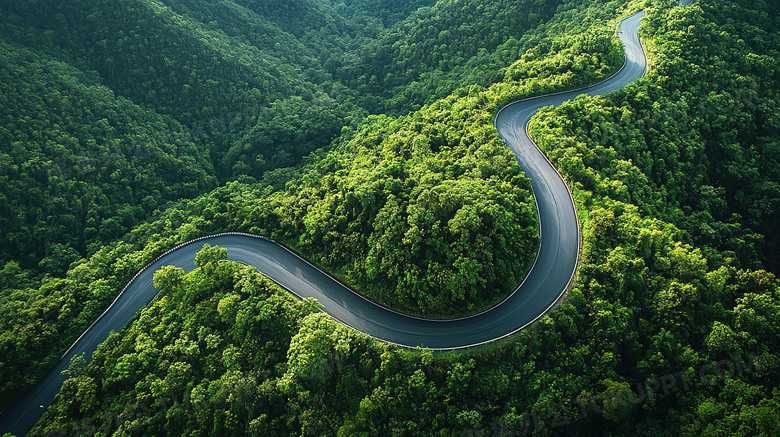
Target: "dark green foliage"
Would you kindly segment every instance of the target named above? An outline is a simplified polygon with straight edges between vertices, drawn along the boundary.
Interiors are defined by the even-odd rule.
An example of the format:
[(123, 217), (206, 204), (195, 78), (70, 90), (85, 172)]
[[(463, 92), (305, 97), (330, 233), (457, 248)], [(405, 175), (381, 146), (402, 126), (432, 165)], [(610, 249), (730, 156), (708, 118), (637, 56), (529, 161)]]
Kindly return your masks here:
[(0, 72), (0, 207), (0, 261), (17, 260), (23, 268), (59, 275), (72, 263), (88, 253), (94, 253), (106, 242), (118, 239), (139, 223), (177, 199), (193, 197), (216, 186), (207, 150), (185, 138), (155, 135), (161, 130), (179, 130), (178, 124), (143, 110), (77, 70), (50, 57), (0, 41), (3, 67)]

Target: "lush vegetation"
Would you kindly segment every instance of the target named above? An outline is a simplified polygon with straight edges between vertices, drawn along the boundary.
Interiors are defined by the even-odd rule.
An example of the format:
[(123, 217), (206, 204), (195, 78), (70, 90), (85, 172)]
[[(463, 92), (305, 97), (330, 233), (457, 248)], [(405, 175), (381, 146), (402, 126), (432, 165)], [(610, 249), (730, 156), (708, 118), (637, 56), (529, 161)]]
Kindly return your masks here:
[(177, 129), (176, 123), (144, 110), (125, 98), (119, 97), (96, 80), (57, 60), (12, 44), (0, 42), (3, 67), (0, 71), (0, 140), (3, 146), (0, 156), (0, 222), (3, 232), (0, 238), (0, 259), (7, 268), (29, 269), (59, 275), (85, 254), (95, 252), (107, 242), (119, 239), (141, 221), (179, 199), (192, 197), (217, 186), (207, 149), (175, 137), (156, 137), (151, 134), (156, 130)]
[(736, 266), (777, 270), (778, 235), (771, 231), (779, 225), (777, 214), (780, 202), (777, 102), (777, 69), (769, 64), (778, 48), (777, 39), (765, 29), (772, 29), (772, 21), (760, 6), (740, 12), (743, 22), (736, 21), (731, 10), (678, 10), (672, 13), (672, 23), (657, 15), (645, 19), (645, 36), (651, 49), (652, 65), (649, 75), (636, 86), (611, 94), (603, 99), (581, 99), (554, 110), (543, 111), (544, 116), (536, 118), (531, 129), (551, 159), (585, 190), (638, 206), (643, 214), (671, 222), (687, 232), (689, 240), (702, 247), (708, 257), (720, 264), (729, 258)]
[[(498, 82), (520, 55), (532, 46), (531, 57), (562, 48), (549, 35), (566, 29), (566, 23), (579, 22), (578, 31), (621, 5), (614, 1), (606, 8), (585, 8), (575, 1), (555, 13), (554, 5), (538, 6), (523, 2), (492, 5), (488, 14), (475, 1), (462, 5), (445, 3), (419, 11), (408, 20), (401, 19), (426, 2), (355, 2), (337, 5), (321, 2), (300, 2), (276, 8), (261, 2), (230, 2), (126, 0), (118, 3), (90, 0), (63, 3), (45, 0), (4, 3), (0, 20), (3, 49), (3, 206), (0, 264), (14, 261), (33, 278), (44, 272), (60, 276), (72, 262), (94, 252), (179, 199), (190, 198), (214, 188), (217, 182), (248, 176), (261, 180), (268, 171), (296, 165), (313, 150), (328, 147), (344, 126), (357, 124), (365, 115), (364, 108), (379, 109), (378, 102), (387, 101), (390, 109), (402, 110), (447, 95), (460, 86)], [(433, 20), (440, 29), (469, 25), (470, 32), (451, 32), (454, 39), (436, 50), (472, 60), (461, 72), (414, 60), (432, 51), (427, 35), (406, 29), (428, 28)], [(385, 66), (403, 72), (389, 84), (364, 85), (371, 78), (365, 67)], [(376, 46), (411, 46), (417, 54), (393, 55), (399, 62), (369, 57), (390, 50)], [(595, 39), (601, 46), (582, 51), (595, 56), (606, 54), (604, 38)], [(571, 62), (573, 54), (562, 53), (561, 62)], [(603, 62), (612, 68), (621, 61), (608, 59)], [(528, 74), (552, 74), (560, 68)], [(579, 74), (581, 84), (593, 78)], [(431, 75), (431, 80), (419, 82), (421, 75)]]
[[(181, 97), (144, 70), (111, 72), (98, 63), (103, 55), (143, 57), (132, 62), (180, 68), (185, 61), (165, 63), (166, 32), (181, 32), (177, 46), (204, 35), (169, 23), (134, 43), (143, 47), (129, 53), (111, 45), (91, 42), (86, 25), (70, 25), (72, 20), (89, 20), (66, 5), (35, 4), (4, 5), (3, 23), (8, 71), (4, 134), (11, 137), (4, 152), (4, 200), (2, 284), (2, 403), (7, 404), (39, 378), (83, 328), (106, 306), (125, 279), (163, 250), (204, 232), (234, 229), (261, 232), (286, 242), (377, 300), (400, 309), (435, 317), (472, 312), (496, 302), (522, 277), (536, 249), (535, 220), (527, 185), (515, 161), (498, 143), (488, 115), (513, 98), (578, 86), (605, 76), (621, 63), (620, 50), (606, 31), (594, 29), (581, 38), (554, 38), (510, 67), (508, 81), (486, 95), (480, 87), (460, 90), (452, 97), (404, 119), (373, 118), (365, 126), (342, 129), (344, 108), (351, 105), (347, 87), (323, 82), (330, 94), (294, 96), (244, 107), (215, 91), (209, 107), (237, 109), (190, 123), (184, 121), (216, 112), (198, 112), (202, 101), (191, 111)], [(306, 53), (304, 42), (322, 51), (312, 36), (297, 40), (248, 10), (224, 5), (208, 13), (228, 15), (236, 26), (252, 18), (245, 26), (227, 29), (221, 39), (264, 30), (281, 42), (273, 49), (290, 55)], [(259, 180), (250, 197), (228, 185), (195, 203), (217, 199), (209, 208), (191, 206), (183, 199), (208, 189), (223, 177), (235, 177), (250, 185)], [(212, 23), (204, 8), (171, 3), (189, 23)], [(337, 216), (324, 208), (305, 212), (307, 190), (327, 199)], [(113, 29), (136, 25), (124, 15), (109, 11), (98, 15)], [(303, 155), (338, 134), (335, 152), (326, 159), (323, 151), (302, 160)], [(153, 79), (157, 105), (126, 83), (144, 84)], [(381, 223), (411, 216), (417, 221), (383, 229)], [(388, 277), (405, 268), (396, 262), (419, 269), (419, 275)], [(160, 12), (148, 20), (175, 17), (176, 12), (156, 4)], [(327, 179), (332, 186), (320, 185), (320, 176), (340, 166), (340, 173)], [(407, 161), (401, 167), (388, 161), (375, 169), (373, 164), (392, 156)], [(296, 162), (309, 163), (310, 171), (283, 168)], [(149, 232), (141, 223), (162, 213)], [(369, 126), (380, 128), (391, 138), (379, 138)], [(94, 1), (83, 6), (99, 11), (105, 4)], [(400, 241), (409, 230), (419, 241)], [(175, 201), (179, 206), (167, 213), (159, 212)], [(233, 205), (241, 198), (253, 199), (251, 204)], [(19, 90), (38, 90), (27, 99)], [(388, 250), (394, 245), (405, 248), (403, 253)], [(222, 202), (230, 202), (231, 221)], [(473, 243), (480, 245), (472, 254), (466, 247)], [(120, 33), (100, 30), (112, 39)], [(180, 80), (177, 72), (163, 80)], [(349, 112), (356, 121), (362, 110)], [(387, 192), (396, 196), (388, 205)], [(437, 205), (445, 196), (450, 204)], [(458, 284), (476, 284), (472, 290)], [(372, 180), (361, 178), (369, 170)]]
[[(564, 34), (575, 34), (590, 31), (613, 19), (619, 10), (626, 7), (626, 2), (617, 1), (593, 3), (555, 1), (438, 2), (434, 7), (421, 9), (410, 19), (391, 29), (376, 40), (363, 48), (357, 63), (338, 66), (332, 73), (341, 81), (358, 91), (361, 105), (373, 111), (399, 113), (419, 109), (422, 104), (434, 102), (451, 94), (455, 89), (475, 84), (486, 86), (501, 81), (506, 71), (519, 57), (530, 49), (538, 52), (549, 48), (556, 38)], [(602, 47), (596, 53), (605, 54), (609, 52)]]
[[(75, 361), (59, 399), (33, 432), (42, 435), (528, 435), (776, 435), (780, 432), (777, 346), (780, 342), (780, 286), (776, 278), (778, 171), (778, 5), (768, 1), (705, 0), (683, 9), (667, 1), (651, 2), (642, 32), (652, 63), (648, 76), (622, 91), (598, 99), (584, 98), (540, 112), (531, 126), (533, 136), (573, 187), (583, 226), (583, 255), (578, 280), (563, 303), (531, 328), (495, 345), (458, 353), (406, 351), (373, 341), (332, 321), (308, 301), (296, 301), (251, 269), (217, 261), (226, 255), (218, 248), (204, 248), (192, 273), (166, 268), (154, 275), (162, 296), (121, 333), (112, 335), (89, 363)], [(88, 257), (69, 254), (51, 272), (75, 258), (66, 275), (41, 278), (35, 259), (6, 262), (0, 274), (3, 319), (0, 328), (0, 399), (7, 403), (39, 378), (136, 270), (167, 248), (193, 237), (225, 229), (265, 233), (290, 245), (379, 301), (417, 313), (472, 311), (490, 304), (520, 277), (537, 243), (527, 180), (491, 128), (491, 114), (511, 99), (579, 86), (606, 76), (620, 64), (620, 51), (601, 17), (640, 5), (615, 2), (587, 7), (572, 1), (554, 11), (520, 1), (527, 10), (516, 31), (536, 35), (503, 54), (504, 38), (489, 33), (455, 33), (466, 63), (481, 56), (505, 59), (476, 80), (462, 74), (430, 37), (435, 21), (489, 26), (474, 16), (482, 2), (442, 2), (402, 20), (413, 9), (388, 2), (375, 11), (352, 3), (294, 2), (279, 10), (261, 2), (220, 2), (213, 12), (194, 2), (125, 2), (129, 5), (153, 5), (172, 33), (197, 28), (211, 41), (231, 41), (230, 51), (254, 51), (250, 28), (296, 43), (301, 60), (279, 45), (279, 65), (302, 66), (271, 89), (282, 94), (248, 122), (220, 135), (175, 144), (149, 131), (149, 123), (174, 133), (182, 123), (214, 116), (199, 109), (209, 91), (226, 111), (240, 111), (244, 87), (259, 67), (224, 68), (224, 74), (247, 74), (202, 90), (192, 110), (165, 84), (157, 102), (90, 63), (89, 47), (76, 49), (57, 37), (41, 42), (22, 12), (4, 15), (8, 65), (29, 70), (45, 90), (77, 87), (87, 121), (100, 108), (122, 108), (117, 117), (136, 110), (132, 124), (102, 114), (119, 140), (144, 135), (182, 167), (201, 169), (184, 182), (171, 175), (171, 181), (201, 191), (223, 179), (239, 179), (151, 216), (150, 209), (120, 224), (133, 230), (122, 237), (67, 235), (58, 243)], [(349, 72), (348, 43), (325, 51), (314, 35), (335, 34), (362, 19), (365, 25), (343, 40), (367, 47), (394, 46), (406, 37), (426, 43), (419, 71), (400, 70), (382, 84)], [(29, 131), (74, 137), (70, 153), (97, 160), (78, 147), (99, 134), (66, 119), (71, 110), (5, 99), (35, 120), (55, 115), (66, 121)], [(383, 108), (382, 97), (440, 82), (436, 101), (411, 92), (387, 104), (387, 110), (421, 109), (401, 117), (362, 115)], [(164, 169), (158, 154), (117, 161), (127, 169)], [(93, 190), (120, 190), (100, 178), (107, 168), (87, 171)], [(35, 181), (34, 158), (3, 151)], [(182, 80), (138, 70), (135, 84)], [(256, 24), (231, 28), (215, 15), (228, 12)], [(150, 56), (170, 42), (166, 36), (132, 56)], [(161, 208), (176, 197), (161, 190), (150, 208)], [(292, 9), (313, 17), (306, 25), (290, 22)], [(27, 132), (10, 116), (4, 136)], [(487, 53), (472, 50), (470, 37), (482, 34)], [(134, 197), (108, 201), (108, 206), (137, 205)], [(155, 192), (155, 180), (130, 192)], [(576, 27), (561, 27), (567, 16), (579, 17)], [(321, 62), (328, 80), (315, 79)], [(301, 156), (327, 144), (331, 149)], [(322, 128), (305, 124), (313, 116)], [(101, 220), (117, 217), (109, 208)]]
[[(511, 153), (499, 144), (490, 115), (510, 99), (578, 86), (586, 74), (598, 79), (610, 71), (604, 60), (615, 53), (590, 55), (576, 37), (552, 44), (561, 51), (544, 50), (542, 58), (520, 60), (512, 68), (516, 74), (527, 77), (542, 71), (536, 79), (502, 83), (486, 90), (475, 86), (410, 116), (397, 119), (374, 117), (357, 131), (346, 130), (332, 153), (312, 160), (308, 170), (286, 183), (292, 171), (269, 172), (261, 183), (231, 183), (193, 201), (183, 201), (156, 220), (137, 227), (121, 241), (106, 245), (88, 260), (79, 260), (62, 279), (50, 279), (36, 290), (11, 262), (0, 277), (6, 281), (2, 344), (4, 393), (16, 393), (35, 382), (112, 298), (112, 291), (164, 250), (196, 236), (228, 229), (260, 233), (287, 243), (315, 262), (331, 269), (366, 294), (386, 304), (412, 312), (440, 317), (473, 312), (495, 303), (515, 286), (531, 262), (537, 246), (535, 214), (527, 183)], [(575, 73), (574, 64), (561, 61), (568, 54), (591, 64)], [(403, 268), (420, 269), (419, 275), (392, 275)], [(470, 281), (476, 286), (467, 290), (457, 287)], [(482, 269), (482, 276), (471, 274), (470, 269)], [(408, 284), (419, 296), (409, 296)], [(404, 251), (389, 252), (393, 246)], [(445, 301), (448, 307), (435, 307)]]
[(463, 91), (409, 116), (396, 119), (375, 117), (362, 124), (358, 132), (297, 181), (288, 183), (285, 190), (262, 199), (252, 212), (247, 223), (264, 235), (271, 235), (304, 253), (310, 259), (336, 272), (368, 297), (385, 305), (410, 313), (431, 317), (441, 317), (472, 313), (495, 304), (520, 282), (534, 257), (538, 243), (535, 211), (528, 181), (524, 178), (513, 155), (498, 138), (492, 127), (484, 93), (470, 97)]

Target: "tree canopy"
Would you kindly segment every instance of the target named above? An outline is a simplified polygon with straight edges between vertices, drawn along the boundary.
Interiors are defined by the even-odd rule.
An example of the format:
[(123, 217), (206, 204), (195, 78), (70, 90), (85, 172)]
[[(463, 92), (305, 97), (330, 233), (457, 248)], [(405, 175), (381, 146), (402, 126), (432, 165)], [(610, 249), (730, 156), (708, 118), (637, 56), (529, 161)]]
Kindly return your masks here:
[(32, 432), (36, 435), (592, 435), (777, 435), (780, 292), (776, 263), (778, 95), (779, 6), (771, 1), (701, 0), (683, 9), (671, 1), (478, 2), (304, 1), (275, 3), (135, 0), (56, 2), (44, 0), (1, 5), (0, 164), (2, 238), (0, 278), (0, 408), (5, 408), (40, 378), (138, 270), (170, 248), (196, 237), (225, 230), (259, 233), (281, 241), (373, 299), (404, 311), (445, 317), (470, 313), (495, 303), (521, 279), (539, 241), (529, 183), (492, 128), (492, 114), (510, 100), (577, 87), (600, 80), (619, 68), (623, 57), (612, 31), (616, 17), (647, 6), (642, 35), (651, 63), (647, 76), (621, 91), (541, 110), (529, 131), (572, 188), (583, 228), (582, 257), (576, 281), (562, 302), (530, 328), (497, 343), (472, 350), (445, 353), (405, 350), (367, 338), (320, 313), (315, 301), (296, 299), (250, 268), (227, 262), (221, 248), (203, 248), (192, 273), (165, 267), (153, 276), (161, 296), (121, 332), (112, 334), (90, 360), (75, 360), (58, 399)]

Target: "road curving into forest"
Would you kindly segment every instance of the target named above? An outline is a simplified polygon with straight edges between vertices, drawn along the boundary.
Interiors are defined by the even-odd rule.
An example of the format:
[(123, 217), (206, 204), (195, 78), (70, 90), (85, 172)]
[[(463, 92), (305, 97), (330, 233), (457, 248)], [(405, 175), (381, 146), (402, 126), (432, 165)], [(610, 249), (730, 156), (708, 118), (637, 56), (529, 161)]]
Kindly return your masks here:
[(167, 252), (136, 275), (103, 314), (85, 331), (44, 379), (0, 417), (0, 435), (8, 431), (19, 436), (26, 434), (55, 398), (66, 378), (62, 373), (75, 355), (90, 356), (111, 331), (119, 331), (134, 318), (139, 310), (153, 300), (158, 291), (152, 285), (153, 272), (166, 265), (178, 266), (187, 271), (194, 270), (194, 256), (206, 243), (228, 249), (228, 258), (254, 267), (299, 297), (312, 297), (318, 300), (326, 313), (342, 323), (379, 340), (407, 347), (422, 347), (441, 350), (470, 347), (503, 338), (524, 328), (546, 313), (561, 297), (574, 277), (579, 257), (580, 239), (579, 219), (569, 189), (559, 173), (527, 135), (527, 123), (540, 107), (560, 104), (581, 94), (594, 96), (620, 89), (644, 75), (647, 61), (637, 32), (644, 13), (640, 12), (622, 21), (619, 36), (625, 47), (626, 59), (620, 71), (598, 84), (581, 89), (523, 100), (506, 106), (496, 115), (495, 126), (500, 136), (515, 154), (526, 175), (530, 178), (539, 214), (541, 241), (535, 262), (522, 284), (499, 305), (474, 316), (449, 320), (430, 320), (404, 315), (377, 305), (359, 295), (282, 246), (262, 237), (236, 233), (220, 234), (191, 241)]

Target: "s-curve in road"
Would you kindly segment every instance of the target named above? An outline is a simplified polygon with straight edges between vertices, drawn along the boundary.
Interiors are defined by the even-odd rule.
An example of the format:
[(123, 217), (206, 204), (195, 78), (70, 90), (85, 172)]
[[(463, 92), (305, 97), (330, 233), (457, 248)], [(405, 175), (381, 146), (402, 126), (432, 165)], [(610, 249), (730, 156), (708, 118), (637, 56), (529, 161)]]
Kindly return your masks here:
[(316, 298), (327, 313), (340, 322), (377, 339), (408, 347), (418, 346), (440, 350), (462, 348), (481, 344), (505, 337), (522, 329), (544, 314), (563, 294), (573, 277), (577, 266), (579, 249), (579, 223), (570, 193), (566, 185), (556, 170), (528, 137), (526, 127), (532, 115), (542, 106), (557, 105), (580, 94), (597, 95), (622, 88), (644, 74), (647, 62), (637, 34), (643, 12), (622, 21), (620, 37), (626, 49), (626, 63), (620, 71), (603, 82), (580, 90), (524, 100), (504, 107), (496, 117), (495, 124), (500, 136), (514, 152), (527, 176), (531, 179), (540, 217), (541, 242), (536, 262), (521, 285), (502, 303), (478, 315), (454, 320), (429, 320), (403, 315), (372, 303), (341, 284), (280, 245), (266, 239), (245, 234), (229, 233), (202, 238), (183, 245), (163, 255), (140, 272), (119, 295), (109, 308), (82, 335), (65, 354), (57, 365), (44, 379), (0, 417), (0, 434), (10, 432), (19, 436), (25, 435), (52, 402), (66, 377), (62, 374), (74, 356), (84, 354), (88, 359), (111, 331), (120, 331), (140, 309), (154, 299), (157, 293), (152, 284), (153, 273), (164, 265), (174, 265), (189, 271), (194, 269), (194, 257), (205, 243), (227, 248), (229, 259), (251, 265), (296, 295)]

